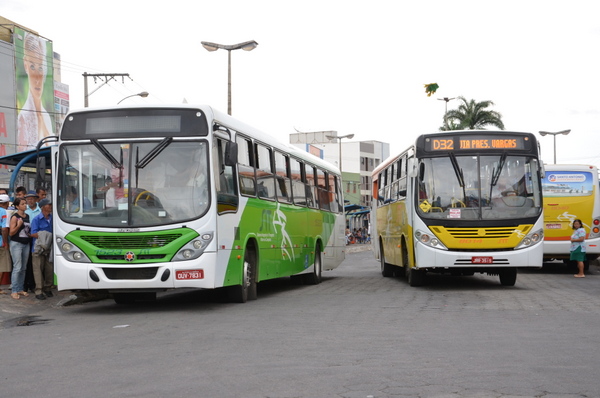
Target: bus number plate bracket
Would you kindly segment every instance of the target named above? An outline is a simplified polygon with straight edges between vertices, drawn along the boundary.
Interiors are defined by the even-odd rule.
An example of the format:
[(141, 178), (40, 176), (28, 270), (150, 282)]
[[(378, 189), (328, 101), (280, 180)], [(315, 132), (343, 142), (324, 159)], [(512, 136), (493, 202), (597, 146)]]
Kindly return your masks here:
[(179, 280), (204, 279), (203, 269), (197, 269), (195, 270), (177, 270), (176, 273), (176, 279)]
[(480, 256), (476, 256), (471, 258), (471, 263), (474, 264), (492, 264), (493, 262), (493, 257), (486, 257)]

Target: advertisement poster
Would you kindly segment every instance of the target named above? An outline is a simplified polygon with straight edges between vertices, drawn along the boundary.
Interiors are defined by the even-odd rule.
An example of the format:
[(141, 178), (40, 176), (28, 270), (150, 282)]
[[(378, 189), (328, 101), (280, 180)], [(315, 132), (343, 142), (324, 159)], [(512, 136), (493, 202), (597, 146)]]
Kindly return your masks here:
[(593, 192), (593, 178), (591, 172), (565, 171), (548, 171), (542, 182), (543, 196), (548, 197), (579, 196), (590, 196)]
[(52, 115), (54, 111), (54, 89), (53, 84), (52, 42), (44, 39), (37, 35), (19, 28), (15, 27), (14, 41), (15, 47), (16, 78), (17, 92), (17, 152), (35, 149), (40, 139), (54, 134), (54, 124)]

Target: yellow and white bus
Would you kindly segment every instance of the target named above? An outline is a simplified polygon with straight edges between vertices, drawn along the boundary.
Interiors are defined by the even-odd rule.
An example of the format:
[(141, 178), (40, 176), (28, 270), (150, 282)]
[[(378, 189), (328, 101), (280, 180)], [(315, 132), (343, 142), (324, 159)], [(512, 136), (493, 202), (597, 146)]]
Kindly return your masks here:
[(550, 260), (557, 259), (569, 264), (570, 248), (570, 237), (573, 231), (572, 224), (574, 219), (581, 219), (587, 233), (586, 243), (587, 260), (584, 267), (589, 268), (589, 261), (597, 258), (600, 254), (600, 201), (598, 173), (597, 167), (592, 165), (575, 165), (571, 164), (561, 165), (545, 165), (546, 175), (542, 182), (542, 186), (544, 198), (544, 260)]
[(476, 272), (499, 275), (501, 285), (510, 286), (516, 283), (517, 267), (542, 267), (543, 233), (541, 177), (544, 173), (539, 157), (539, 145), (534, 135), (529, 133), (477, 131), (454, 131), (419, 136), (415, 144), (399, 154), (389, 158), (376, 168), (373, 173), (372, 230), (373, 250), (381, 265), (381, 271), (384, 277), (407, 275), (410, 286), (423, 285), (426, 272), (447, 273), (457, 275), (472, 275)]

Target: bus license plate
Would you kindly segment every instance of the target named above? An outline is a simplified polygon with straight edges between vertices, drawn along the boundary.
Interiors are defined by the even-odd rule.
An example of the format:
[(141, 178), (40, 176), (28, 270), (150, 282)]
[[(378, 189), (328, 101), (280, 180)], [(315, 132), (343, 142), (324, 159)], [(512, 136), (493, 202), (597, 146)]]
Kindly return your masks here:
[(177, 270), (176, 273), (176, 280), (180, 280), (203, 279), (204, 275), (203, 276), (203, 271), (202, 269), (199, 269), (195, 270)]
[(472, 257), (471, 259), (471, 263), (474, 264), (492, 264), (493, 262), (493, 257)]

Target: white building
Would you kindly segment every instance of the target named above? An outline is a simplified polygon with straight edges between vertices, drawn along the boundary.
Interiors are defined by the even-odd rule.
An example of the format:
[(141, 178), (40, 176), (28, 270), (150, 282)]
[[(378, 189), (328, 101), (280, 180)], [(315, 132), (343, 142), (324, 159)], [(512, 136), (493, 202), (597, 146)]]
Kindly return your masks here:
[[(339, 139), (336, 137), (343, 137), (335, 131), (321, 131), (323, 132), (299, 133), (290, 134), (290, 143), (305, 151), (309, 152), (339, 167), (341, 161), (341, 170), (343, 174), (343, 181), (345, 197), (351, 203), (369, 207), (371, 203), (371, 174), (375, 167), (390, 155), (390, 144), (378, 141), (354, 141), (348, 137)], [(355, 196), (352, 184), (359, 183), (359, 189)]]

